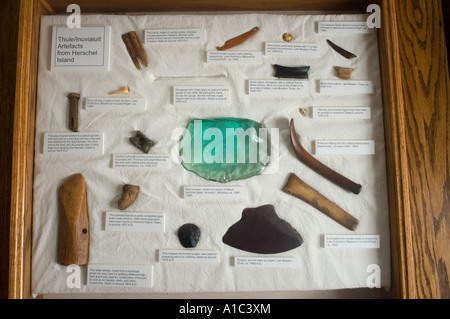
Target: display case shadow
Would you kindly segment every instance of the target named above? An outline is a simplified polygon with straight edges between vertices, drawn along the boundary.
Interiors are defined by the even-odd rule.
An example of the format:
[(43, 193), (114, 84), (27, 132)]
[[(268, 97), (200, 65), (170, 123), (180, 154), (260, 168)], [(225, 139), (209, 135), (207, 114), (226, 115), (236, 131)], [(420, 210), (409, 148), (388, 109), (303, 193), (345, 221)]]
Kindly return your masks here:
[[(436, 0), (410, 3), (397, 0), (386, 1), (326, 0), (322, 1), (296, 0), (287, 0), (280, 3), (251, 0), (218, 2), (205, 0), (199, 1), (153, 1), (137, 0), (125, 2), (116, 0), (102, 1), (81, 0), (76, 3), (87, 13), (199, 12), (292, 11), (365, 12), (368, 4), (377, 4), (381, 8), (382, 26), (378, 31), (382, 83), (391, 241), (391, 291), (365, 290), (363, 296), (378, 298), (449, 298), (448, 271), (450, 264), (448, 237), (449, 213), (449, 133), (449, 86), (448, 65), (441, 2)], [(33, 177), (36, 101), (40, 21), (40, 15), (66, 14), (66, 8), (72, 2), (63, 0), (22, 0), (20, 6), (14, 124), (11, 193), (9, 298), (31, 298), (32, 221), (33, 207)], [(340, 292), (320, 293), (311, 292), (310, 297), (339, 297)], [(362, 292), (357, 290), (341, 292), (344, 298), (359, 298)], [(280, 293), (279, 297), (308, 298), (308, 293)], [(272, 298), (270, 294), (260, 292), (254, 297)], [(250, 295), (235, 293), (232, 297)], [(158, 299), (165, 296), (153, 295)]]

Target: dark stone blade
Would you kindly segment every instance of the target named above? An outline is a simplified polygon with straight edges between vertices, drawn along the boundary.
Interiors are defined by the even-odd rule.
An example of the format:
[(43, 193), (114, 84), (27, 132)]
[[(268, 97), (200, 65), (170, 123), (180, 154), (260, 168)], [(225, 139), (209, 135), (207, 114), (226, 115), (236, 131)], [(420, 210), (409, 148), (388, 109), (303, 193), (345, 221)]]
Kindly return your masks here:
[(229, 228), (223, 237), (222, 241), (226, 244), (235, 248), (249, 252), (263, 254), (275, 254), (280, 253), (294, 249), (302, 245), (303, 241), (301, 236), (289, 223), (284, 220), (279, 218), (272, 205), (266, 205), (256, 208), (246, 208), (242, 213), (241, 219)]

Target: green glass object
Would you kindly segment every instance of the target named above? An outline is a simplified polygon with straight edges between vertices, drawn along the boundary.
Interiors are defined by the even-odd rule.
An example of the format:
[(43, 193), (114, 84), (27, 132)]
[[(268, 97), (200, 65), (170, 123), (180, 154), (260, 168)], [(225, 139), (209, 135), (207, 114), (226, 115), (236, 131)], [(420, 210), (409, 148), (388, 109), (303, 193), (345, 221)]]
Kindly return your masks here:
[(236, 180), (243, 180), (254, 176), (261, 175), (270, 160), (270, 140), (268, 130), (259, 123), (249, 119), (233, 118), (219, 118), (217, 119), (193, 119), (187, 126), (180, 144), (181, 148), (180, 151), (181, 163), (185, 169), (194, 173), (207, 180), (224, 183)]

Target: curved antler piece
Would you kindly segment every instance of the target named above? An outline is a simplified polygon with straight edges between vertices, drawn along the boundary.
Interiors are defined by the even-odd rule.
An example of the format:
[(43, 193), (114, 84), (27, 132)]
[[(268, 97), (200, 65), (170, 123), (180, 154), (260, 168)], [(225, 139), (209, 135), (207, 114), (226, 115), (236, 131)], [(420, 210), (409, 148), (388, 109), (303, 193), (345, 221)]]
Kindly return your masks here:
[(352, 181), (328, 167), (309, 154), (302, 146), (298, 139), (296, 137), (294, 123), (293, 119), (291, 119), (290, 126), (290, 131), (291, 141), (298, 159), (303, 163), (321, 175), (342, 188), (351, 192), (355, 194), (359, 194), (361, 192), (362, 186)]
[(327, 43), (337, 52), (343, 56), (348, 59), (356, 58), (357, 56), (354, 54), (348, 51), (337, 45), (331, 41), (327, 39)]
[(255, 34), (259, 31), (259, 27), (254, 27), (254, 28), (247, 32), (228, 40), (225, 43), (222, 47), (216, 47), (217, 50), (222, 51), (236, 46), (244, 42)]
[(273, 66), (275, 70), (275, 77), (280, 78), (289, 78), (304, 79), (308, 79), (308, 73), (310, 69), (310, 66), (292, 67), (280, 66), (282, 65), (275, 64)]

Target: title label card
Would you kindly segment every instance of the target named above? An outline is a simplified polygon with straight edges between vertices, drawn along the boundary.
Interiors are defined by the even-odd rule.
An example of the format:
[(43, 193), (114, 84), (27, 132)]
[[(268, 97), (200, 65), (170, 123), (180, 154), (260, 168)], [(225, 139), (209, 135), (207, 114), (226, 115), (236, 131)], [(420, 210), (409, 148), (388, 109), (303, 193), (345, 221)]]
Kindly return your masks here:
[(270, 268), (297, 268), (297, 258), (279, 257), (234, 257), (234, 267), (247, 267)]
[(164, 263), (202, 263), (204, 264), (217, 263), (219, 259), (219, 255), (217, 251), (209, 250), (177, 250), (163, 249), (159, 251), (159, 262)]
[(224, 106), (228, 106), (230, 102), (229, 97), (229, 88), (222, 86), (173, 86), (173, 101), (174, 105), (209, 105)]
[(78, 28), (70, 28), (63, 26), (53, 26), (51, 62), (51, 70), (71, 70), (75, 71), (80, 70), (109, 70), (110, 60), (110, 38), (111, 26), (89, 26)]
[(376, 249), (380, 248), (380, 235), (324, 235), (324, 248), (357, 248), (372, 249)]
[(184, 186), (184, 199), (201, 200), (245, 200), (246, 196), (245, 187), (243, 186)]
[(363, 81), (353, 80), (355, 81), (347, 80), (320, 80), (320, 93), (323, 94), (373, 94), (374, 92), (373, 81)]
[(120, 287), (143, 288), (151, 288), (153, 285), (153, 266), (127, 265), (98, 265), (88, 264), (87, 281), (88, 286), (107, 287)]
[(57, 154), (80, 155), (102, 155), (104, 152), (104, 146), (103, 133), (44, 133), (44, 154)]
[(315, 151), (316, 155), (375, 155), (375, 142), (372, 140), (365, 140), (343, 141), (315, 141)]
[(116, 232), (164, 232), (165, 226), (163, 213), (134, 212), (106, 212), (105, 231)]
[(121, 97), (104, 97), (102, 98), (86, 98), (86, 110), (99, 111), (145, 111), (146, 107), (145, 98)]
[(371, 119), (371, 111), (370, 107), (313, 107), (313, 118), (318, 119)]
[(367, 21), (355, 22), (340, 22), (337, 21), (333, 22), (318, 22), (318, 29), (319, 33), (338, 34), (365, 34), (374, 33), (374, 29), (368, 28)]
[(206, 59), (207, 63), (262, 63), (262, 53), (258, 51), (207, 51), (207, 55)]
[(158, 169), (170, 169), (170, 155), (164, 154), (113, 154), (113, 159), (112, 168), (143, 168), (147, 169), (151, 168)]
[(265, 47), (265, 56), (284, 56), (307, 57), (318, 57), (320, 54), (320, 48), (319, 44), (315, 43), (298, 43), (292, 42), (288, 43), (280, 42), (266, 42)]
[(249, 95), (254, 96), (265, 96), (269, 95), (274, 96), (299, 96), (303, 95), (308, 94), (309, 88), (309, 82), (302, 80), (248, 80), (248, 89)]
[(145, 31), (145, 43), (204, 43), (206, 40), (206, 34), (205, 29), (149, 29)]

